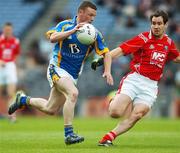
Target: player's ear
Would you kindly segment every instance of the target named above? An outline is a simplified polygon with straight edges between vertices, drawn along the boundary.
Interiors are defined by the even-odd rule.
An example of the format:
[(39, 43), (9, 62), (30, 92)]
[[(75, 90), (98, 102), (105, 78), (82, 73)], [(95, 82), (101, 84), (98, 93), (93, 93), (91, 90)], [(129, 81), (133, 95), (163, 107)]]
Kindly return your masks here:
[(166, 30), (168, 26), (168, 22), (166, 22), (165, 24), (165, 28)]
[(78, 15), (79, 15), (83, 14), (84, 10), (83, 9), (79, 9), (78, 11)]

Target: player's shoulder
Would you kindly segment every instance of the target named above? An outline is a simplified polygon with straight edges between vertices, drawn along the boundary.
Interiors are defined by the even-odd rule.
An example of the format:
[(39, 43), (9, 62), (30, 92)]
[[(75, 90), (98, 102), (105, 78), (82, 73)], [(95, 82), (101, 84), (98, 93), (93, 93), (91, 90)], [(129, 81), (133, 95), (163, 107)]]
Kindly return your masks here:
[(96, 28), (95, 27), (96, 31), (97, 37), (100, 37), (102, 40), (104, 38), (102, 32), (100, 31)]
[(56, 25), (56, 28), (61, 27), (68, 24), (72, 24), (73, 22), (73, 20), (71, 19), (66, 19), (68, 20), (64, 20), (60, 22)]
[(173, 43), (174, 43), (172, 39), (166, 34), (164, 34), (165, 41), (170, 45)]
[(20, 40), (17, 38), (15, 38), (15, 42), (16, 44), (20, 44)]
[(147, 32), (143, 32), (137, 35), (137, 37), (138, 37), (144, 41), (145, 43), (149, 40), (151, 36), (150, 37), (151, 33), (146, 31)]
[(1, 33), (0, 35), (0, 40), (1, 42), (4, 38), (4, 37)]
[(20, 44), (20, 42), (19, 38), (18, 38), (14, 36), (13, 35), (13, 40), (14, 44), (18, 44), (16, 45)]
[(102, 36), (102, 32), (95, 27), (96, 32), (97, 34), (101, 34)]

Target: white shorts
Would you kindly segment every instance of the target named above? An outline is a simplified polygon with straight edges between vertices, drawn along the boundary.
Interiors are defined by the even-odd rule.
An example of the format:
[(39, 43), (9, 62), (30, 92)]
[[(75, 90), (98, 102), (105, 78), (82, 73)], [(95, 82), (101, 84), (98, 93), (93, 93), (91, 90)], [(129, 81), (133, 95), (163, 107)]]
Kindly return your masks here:
[(15, 83), (16, 85), (17, 81), (17, 75), (16, 66), (14, 62), (9, 62), (7, 63), (6, 63), (4, 67), (0, 67), (0, 85), (5, 85), (13, 83)]
[(142, 103), (147, 105), (151, 108), (153, 104), (156, 100), (158, 91), (158, 88), (157, 83), (159, 82), (150, 79), (135, 72), (131, 72), (133, 73), (130, 73), (124, 77), (122, 79), (120, 83), (119, 88), (117, 93), (121, 93), (127, 95), (132, 99), (133, 103), (133, 104)]
[(74, 79), (68, 72), (63, 69), (56, 66), (52, 64), (51, 63), (48, 67), (47, 72), (47, 78), (49, 82), (51, 88), (53, 87), (55, 79), (56, 80), (57, 80), (62, 77), (67, 77), (71, 79), (73, 79), (71, 80), (75, 83), (73, 84), (77, 84), (77, 79)]

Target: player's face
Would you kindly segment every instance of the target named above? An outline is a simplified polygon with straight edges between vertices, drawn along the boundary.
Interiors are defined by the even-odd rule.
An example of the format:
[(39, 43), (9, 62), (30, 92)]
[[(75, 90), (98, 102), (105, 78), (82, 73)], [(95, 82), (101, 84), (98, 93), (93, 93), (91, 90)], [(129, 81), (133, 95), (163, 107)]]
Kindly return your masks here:
[(79, 24), (81, 22), (93, 23), (91, 22), (93, 22), (96, 15), (96, 10), (93, 9), (89, 7), (85, 8), (84, 10), (80, 10), (78, 13)]
[(154, 36), (160, 38), (162, 37), (166, 29), (167, 25), (168, 24), (164, 24), (162, 16), (158, 16), (160, 17), (153, 17), (151, 23), (151, 30)]
[(3, 31), (4, 36), (5, 34), (5, 37), (11, 37), (13, 34), (13, 30), (12, 26), (6, 25), (8, 26), (4, 26)]

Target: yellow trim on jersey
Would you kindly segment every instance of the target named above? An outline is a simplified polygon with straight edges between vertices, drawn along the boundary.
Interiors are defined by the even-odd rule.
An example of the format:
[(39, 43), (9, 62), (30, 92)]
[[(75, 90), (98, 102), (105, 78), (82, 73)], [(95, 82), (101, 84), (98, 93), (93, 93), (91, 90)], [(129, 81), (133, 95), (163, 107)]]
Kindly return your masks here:
[[(60, 63), (62, 58), (61, 53), (61, 51), (59, 49), (58, 56), (58, 65), (60, 68)], [(60, 41), (60, 44), (59, 45), (61, 50), (62, 46), (63, 41)]]
[(91, 47), (89, 47), (84, 58), (82, 63), (84, 63), (89, 54), (90, 50)]
[(49, 39), (51, 34), (55, 32), (57, 30), (50, 30), (48, 31), (47, 31), (45, 35), (47, 39), (48, 38)]
[(103, 54), (109, 52), (109, 50), (106, 46), (103, 50), (99, 50), (98, 46), (97, 45), (97, 40), (95, 43), (95, 50), (97, 54), (101, 56)]
[(57, 74), (54, 74), (52, 77), (52, 79), (54, 83), (58, 81), (60, 78)]

